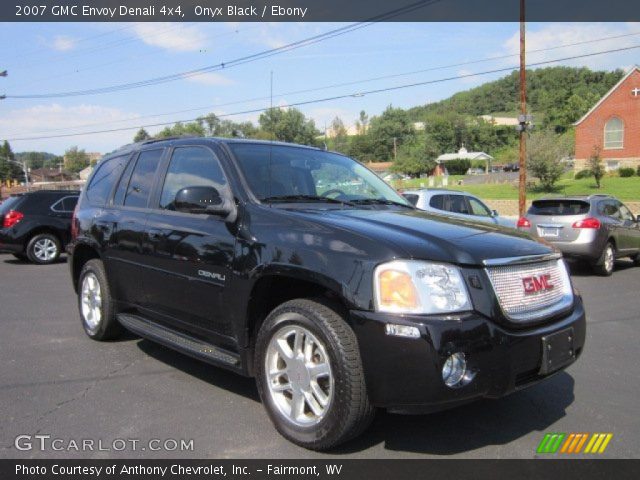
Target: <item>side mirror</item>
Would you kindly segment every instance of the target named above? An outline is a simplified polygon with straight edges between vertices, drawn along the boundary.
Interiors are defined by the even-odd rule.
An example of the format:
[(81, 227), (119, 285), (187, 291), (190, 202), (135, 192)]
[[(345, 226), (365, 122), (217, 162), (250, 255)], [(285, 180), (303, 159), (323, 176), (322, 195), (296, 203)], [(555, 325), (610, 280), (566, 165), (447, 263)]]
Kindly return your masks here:
[(232, 221), (235, 219), (236, 209), (233, 201), (220, 193), (216, 188), (209, 186), (190, 186), (182, 189), (177, 192), (174, 202), (175, 209), (180, 212), (196, 214), (206, 214), (227, 217), (227, 220)]
[(498, 217), (499, 215), (498, 211), (494, 209), (494, 210), (491, 211), (491, 216), (494, 217)]

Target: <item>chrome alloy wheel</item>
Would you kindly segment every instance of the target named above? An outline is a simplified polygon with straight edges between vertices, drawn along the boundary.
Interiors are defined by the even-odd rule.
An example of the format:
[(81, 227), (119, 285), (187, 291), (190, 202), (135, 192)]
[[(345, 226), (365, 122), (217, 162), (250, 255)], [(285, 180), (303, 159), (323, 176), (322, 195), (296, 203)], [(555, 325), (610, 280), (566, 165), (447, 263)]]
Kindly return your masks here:
[(296, 325), (289, 325), (278, 330), (270, 340), (265, 357), (265, 367), (266, 381), (272, 401), (284, 418), (297, 426), (310, 426), (319, 423), (329, 410), (334, 392), (334, 381), (329, 358), (324, 345), (306, 328)]
[(605, 253), (604, 264), (605, 268), (607, 272), (611, 272), (614, 268), (615, 260), (615, 256), (613, 248), (611, 245), (607, 245)]
[(48, 262), (52, 260), (57, 256), (58, 250), (56, 244), (49, 238), (42, 238), (35, 243), (33, 247), (33, 253), (37, 259), (43, 262)]
[(102, 297), (100, 284), (96, 276), (93, 272), (90, 271), (83, 277), (81, 289), (81, 308), (83, 319), (89, 330), (93, 332), (97, 329), (100, 323), (102, 315)]

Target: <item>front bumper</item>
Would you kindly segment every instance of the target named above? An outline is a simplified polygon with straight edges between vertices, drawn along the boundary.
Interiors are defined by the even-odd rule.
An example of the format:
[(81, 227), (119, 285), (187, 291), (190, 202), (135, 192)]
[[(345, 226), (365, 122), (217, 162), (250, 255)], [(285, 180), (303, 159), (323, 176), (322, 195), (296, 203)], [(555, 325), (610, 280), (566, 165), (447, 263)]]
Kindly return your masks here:
[[(445, 409), (480, 398), (497, 398), (531, 385), (564, 369), (567, 365), (549, 374), (541, 374), (542, 350), (542, 337), (573, 327), (573, 344), (576, 360), (584, 348), (586, 323), (582, 300), (576, 295), (573, 310), (562, 317), (546, 324), (525, 329), (507, 329), (475, 311), (451, 320), (406, 315), (400, 316), (374, 312), (351, 311), (352, 326), (358, 338), (369, 395), (373, 404), (393, 411), (407, 413), (423, 413)], [(474, 379), (467, 385), (457, 388), (447, 388), (442, 379), (442, 367), (447, 357), (454, 352), (464, 352), (468, 363), (468, 369), (475, 373)], [(384, 333), (387, 322), (417, 326), (421, 332), (421, 337), (417, 339), (394, 337)]]

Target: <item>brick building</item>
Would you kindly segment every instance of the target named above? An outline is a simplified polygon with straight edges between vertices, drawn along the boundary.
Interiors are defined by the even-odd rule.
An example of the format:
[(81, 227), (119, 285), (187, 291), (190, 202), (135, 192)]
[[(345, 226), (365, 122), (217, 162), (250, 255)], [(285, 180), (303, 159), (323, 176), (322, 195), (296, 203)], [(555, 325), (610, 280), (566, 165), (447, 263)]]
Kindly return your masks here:
[(600, 148), (601, 157), (606, 170), (616, 170), (622, 167), (630, 167), (637, 168), (640, 164), (640, 67), (635, 66), (576, 123), (575, 140), (575, 160), (574, 167), (576, 171), (584, 169), (588, 158), (592, 156), (595, 148)]

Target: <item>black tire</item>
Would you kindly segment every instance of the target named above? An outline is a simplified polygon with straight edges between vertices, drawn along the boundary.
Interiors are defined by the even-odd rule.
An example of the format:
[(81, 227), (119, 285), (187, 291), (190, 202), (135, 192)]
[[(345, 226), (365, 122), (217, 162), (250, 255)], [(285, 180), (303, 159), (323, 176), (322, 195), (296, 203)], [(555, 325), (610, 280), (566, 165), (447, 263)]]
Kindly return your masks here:
[[(375, 410), (369, 402), (358, 344), (355, 334), (335, 308), (322, 300), (296, 299), (282, 304), (272, 311), (262, 325), (257, 337), (255, 361), (256, 382), (263, 403), (271, 420), (279, 433), (292, 442), (305, 448), (316, 450), (327, 450), (359, 435), (369, 426), (375, 414)], [(267, 354), (271, 338), (289, 326), (303, 327), (321, 342), (329, 361), (333, 380), (333, 392), (324, 414), (316, 424), (303, 426), (297, 425), (281, 411), (274, 401), (267, 379)]]
[(13, 253), (12, 255), (17, 259), (21, 261), (28, 261), (28, 257), (25, 254), (21, 253)]
[[(91, 259), (83, 267), (80, 274), (78, 282), (78, 305), (81, 321), (86, 334), (91, 338), (98, 341), (105, 341), (114, 339), (121, 335), (124, 329), (116, 319), (114, 303), (111, 297), (107, 280), (102, 261), (97, 259)], [(88, 285), (97, 283), (100, 300), (98, 309), (100, 316), (92, 317), (83, 307), (83, 300), (87, 307), (96, 306), (95, 291), (89, 293), (85, 288), (85, 279)]]
[[(614, 244), (610, 240), (605, 246), (601, 255), (597, 262), (593, 266), (594, 271), (599, 275), (604, 276), (611, 276), (615, 268), (615, 264), (616, 252)], [(612, 259), (610, 262), (610, 257)]]
[(50, 233), (41, 233), (33, 236), (29, 241), (27, 245), (26, 252), (27, 257), (31, 262), (42, 265), (54, 263), (59, 259), (62, 248), (59, 239), (54, 235)]
[(640, 253), (637, 254), (631, 257), (635, 266), (640, 266)]

